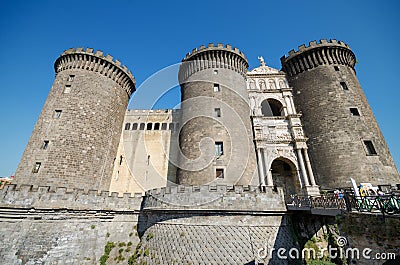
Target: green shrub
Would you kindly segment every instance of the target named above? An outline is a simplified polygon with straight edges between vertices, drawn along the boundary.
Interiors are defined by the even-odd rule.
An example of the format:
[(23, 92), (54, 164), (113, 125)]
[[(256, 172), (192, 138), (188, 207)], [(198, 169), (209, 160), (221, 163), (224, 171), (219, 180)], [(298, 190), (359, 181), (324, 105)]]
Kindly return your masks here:
[(100, 265), (106, 265), (106, 261), (108, 260), (109, 256), (109, 255), (111, 251), (115, 246), (115, 243), (113, 242), (107, 242), (107, 243), (104, 249), (104, 253), (102, 257), (100, 259)]

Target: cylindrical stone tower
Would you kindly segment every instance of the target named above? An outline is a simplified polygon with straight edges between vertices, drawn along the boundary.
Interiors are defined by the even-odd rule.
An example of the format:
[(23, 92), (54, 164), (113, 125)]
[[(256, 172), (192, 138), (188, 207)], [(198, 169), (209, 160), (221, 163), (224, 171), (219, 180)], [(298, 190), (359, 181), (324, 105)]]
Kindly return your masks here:
[(108, 190), (110, 184), (113, 166), (119, 142), (123, 120), (130, 95), (135, 91), (135, 80), (129, 70), (118, 61), (109, 55), (103, 57), (103, 52), (99, 51), (94, 53), (92, 49), (67, 49), (56, 61), (54, 65), (56, 74), (55, 80), (28, 143), (15, 175), (17, 184), (27, 184), (43, 186), (60, 186), (72, 188)]
[(224, 46), (220, 43), (216, 46), (210, 43), (207, 47), (203, 46), (194, 50), (184, 58), (180, 68), (179, 79), (181, 86), (181, 127), (179, 141), (181, 152), (179, 159), (177, 178), (179, 184), (185, 185), (220, 184), (230, 184), (257, 185), (258, 181), (249, 105), (246, 87), (246, 75), (248, 64), (243, 53), (229, 45)]
[(308, 47), (302, 44), (297, 52), (293, 50), (289, 52), (289, 57), (281, 57), (282, 69), (287, 73), (289, 83), (293, 88), (294, 100), (297, 107), (302, 113), (302, 118), (306, 134), (309, 138), (310, 155), (318, 183), (323, 188), (330, 188), (350, 186), (350, 176), (358, 182), (370, 182), (376, 184), (398, 183), (399, 175), (386, 143), (356, 76), (354, 67), (356, 63), (356, 57), (347, 45), (342, 42), (334, 40), (321, 40), (319, 44), (313, 40)]

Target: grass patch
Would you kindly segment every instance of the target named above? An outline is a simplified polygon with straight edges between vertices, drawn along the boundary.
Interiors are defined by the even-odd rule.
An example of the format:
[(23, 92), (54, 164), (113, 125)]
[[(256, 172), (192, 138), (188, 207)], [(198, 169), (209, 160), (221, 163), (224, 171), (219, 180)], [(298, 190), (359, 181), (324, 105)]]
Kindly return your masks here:
[(108, 241), (104, 249), (104, 253), (102, 257), (100, 259), (100, 265), (106, 265), (106, 263), (109, 257), (109, 255), (113, 248), (116, 246), (114, 242), (112, 242)]

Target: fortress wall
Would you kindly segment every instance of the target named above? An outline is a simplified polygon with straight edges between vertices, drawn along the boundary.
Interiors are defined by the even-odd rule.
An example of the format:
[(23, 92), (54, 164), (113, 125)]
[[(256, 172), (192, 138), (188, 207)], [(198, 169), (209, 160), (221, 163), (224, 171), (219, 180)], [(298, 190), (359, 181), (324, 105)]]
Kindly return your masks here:
[[(61, 212), (52, 210), (42, 211), (37, 211), (33, 213), (15, 213), (5, 212), (3, 208), (0, 212), (0, 265), (39, 264), (85, 264), (90, 265), (99, 264), (100, 259), (105, 253), (105, 247), (108, 242), (112, 242), (116, 245), (110, 254), (107, 262), (113, 262), (115, 257), (119, 255), (118, 250), (123, 248), (123, 254), (126, 259), (133, 254), (135, 247), (139, 241), (136, 231), (138, 213), (128, 215), (115, 213), (105, 214), (93, 211), (72, 212), (68, 210)], [(126, 244), (122, 247), (118, 247), (118, 244)], [(132, 244), (129, 251), (128, 244)]]
[[(356, 75), (355, 69), (356, 59), (354, 54), (347, 45), (342, 42), (334, 40), (321, 40), (319, 44), (311, 41), (308, 47), (302, 45), (297, 52), (293, 50), (289, 52), (289, 56), (281, 58), (283, 69), (288, 75), (289, 84), (293, 87), (294, 101), (297, 109), (301, 111), (305, 133), (309, 139), (310, 155), (317, 182), (323, 188), (330, 188), (351, 186), (350, 177), (354, 178), (357, 182), (370, 182), (376, 185), (381, 184), (396, 183), (399, 178), (399, 174), (384, 138), (381, 132)], [(374, 152), (369, 151), (365, 141), (373, 145)], [(358, 110), (358, 114), (351, 113)]]
[(109, 188), (113, 164), (116, 154), (125, 112), (129, 99), (135, 88), (135, 81), (131, 73), (118, 60), (114, 60), (110, 55), (104, 56), (101, 51), (93, 52), (93, 49), (86, 49), (78, 48), (65, 51), (56, 61), (54, 66), (56, 74), (53, 84), (15, 174), (15, 181), (19, 184), (61, 186), (72, 188), (95, 189), (105, 190)]
[(139, 211), (142, 198), (141, 193), (132, 194), (130, 193), (124, 193), (122, 197), (118, 197), (118, 193), (111, 193), (110, 196), (108, 191), (104, 191), (92, 190), (86, 191), (82, 189), (68, 189), (64, 187), (58, 187), (56, 188), (47, 186), (35, 187), (31, 185), (6, 185), (4, 189), (0, 191), (0, 207), (15, 208), (22, 208), (29, 209), (33, 208), (38, 209), (56, 209), (106, 211)]
[(168, 187), (159, 189), (155, 189), (147, 192), (142, 205), (144, 211), (149, 210), (180, 210), (193, 211), (197, 210), (216, 211), (224, 211), (222, 212), (237, 211), (282, 212), (286, 212), (283, 190), (279, 187), (276, 192), (271, 188), (267, 188), (265, 192), (260, 192), (258, 187), (254, 186), (231, 186), (227, 185), (209, 186), (188, 186)]
[[(157, 213), (157, 216), (150, 214), (145, 216), (150, 219), (154, 218), (158, 220), (154, 225), (147, 229), (142, 238), (139, 252), (148, 253), (147, 257), (143, 254), (137, 258), (137, 262), (147, 262), (147, 264), (172, 264), (176, 262), (178, 264), (255, 264), (261, 260), (258, 256), (258, 250), (266, 246), (290, 249), (293, 245), (293, 239), (290, 233), (290, 225), (287, 221), (287, 217), (279, 215), (257, 216), (249, 213), (245, 215), (237, 214), (212, 214), (195, 216), (191, 215), (186, 217), (175, 213), (172, 217), (169, 213)], [(289, 260), (275, 264), (291, 264)]]
[[(132, 253), (139, 240), (136, 231), (140, 207), (142, 198), (141, 194), (126, 194), (122, 197), (117, 197), (117, 193), (112, 193), (110, 197), (108, 191), (100, 192), (96, 190), (87, 191), (75, 189), (44, 187), (35, 187), (27, 185), (7, 185), (0, 193), (0, 243), (0, 264), (99, 264), (99, 260), (104, 254), (104, 248), (108, 242), (124, 242), (124, 256), (132, 255), (131, 251), (126, 251), (128, 242), (132, 245)], [(119, 255), (118, 250), (122, 247), (116, 247), (110, 255), (114, 256)]]
[[(258, 255), (258, 250), (266, 246), (279, 248), (284, 247), (288, 249), (293, 247), (294, 242), (290, 232), (290, 225), (283, 199), (283, 193), (280, 188), (275, 192), (269, 187), (265, 193), (260, 193), (258, 187), (219, 185), (217, 186), (186, 186), (170, 187), (148, 191), (144, 198), (138, 231), (141, 236), (141, 241), (135, 261), (150, 264), (205, 264), (253, 264), (250, 262), (261, 262), (262, 260)], [(291, 264), (289, 260), (279, 264)]]
[[(255, 257), (253, 248), (261, 246), (268, 240), (285, 237), (279, 244), (291, 244), (289, 227), (282, 218), (285, 211), (282, 190), (260, 193), (257, 187), (229, 186), (168, 187), (147, 192), (147, 199), (142, 202), (141, 194), (131, 194), (125, 193), (123, 197), (117, 197), (117, 193), (103, 192), (61, 188), (7, 185), (0, 193), (0, 238), (3, 243), (0, 247), (0, 264), (35, 264), (97, 264), (104, 254), (104, 247), (112, 241), (116, 245), (111, 251), (107, 262), (113, 264), (119, 259), (128, 259), (133, 256), (136, 246), (142, 251), (141, 258), (150, 259), (147, 264), (155, 264), (155, 255), (159, 257), (160, 264), (171, 264), (174, 259), (183, 263), (188, 257), (188, 248), (194, 247), (193, 262), (200, 261), (198, 254), (203, 253), (208, 244), (215, 243), (210, 251), (206, 260), (223, 261), (242, 261)], [(233, 259), (225, 259), (221, 257), (221, 252), (214, 253), (218, 247), (227, 246), (224, 253), (235, 252)], [(182, 212), (172, 204), (193, 203), (186, 206), (186, 211)], [(150, 253), (160, 253), (146, 256), (144, 248), (149, 248)], [(159, 235), (158, 241), (151, 240), (152, 235)], [(267, 209), (271, 212), (254, 214)], [(197, 212), (198, 209), (206, 210), (201, 213)], [(137, 235), (141, 235), (141, 245), (139, 239)], [(179, 240), (186, 234), (185, 240)]]
[(247, 60), (242, 52), (228, 45), (219, 44), (215, 45), (210, 43), (208, 47), (202, 46), (199, 49), (195, 49), (184, 58), (180, 67), (178, 77), (181, 87), (181, 98), (182, 126), (179, 137), (179, 145), (182, 151), (179, 155), (180, 166), (177, 176), (179, 184), (186, 185), (225, 184), (256, 185), (258, 180), (250, 116), (250, 111), (246, 86), (246, 74), (248, 66)]
[[(123, 128), (116, 158), (114, 162), (114, 166), (112, 178), (109, 190), (121, 194), (125, 192), (132, 192), (130, 193), (143, 192), (150, 189), (168, 186), (175, 183), (176, 169), (175, 165), (177, 149), (177, 130), (175, 129), (179, 114), (179, 110), (128, 110), (125, 116)], [(139, 128), (142, 123), (145, 129)], [(150, 130), (147, 126), (151, 126)]]

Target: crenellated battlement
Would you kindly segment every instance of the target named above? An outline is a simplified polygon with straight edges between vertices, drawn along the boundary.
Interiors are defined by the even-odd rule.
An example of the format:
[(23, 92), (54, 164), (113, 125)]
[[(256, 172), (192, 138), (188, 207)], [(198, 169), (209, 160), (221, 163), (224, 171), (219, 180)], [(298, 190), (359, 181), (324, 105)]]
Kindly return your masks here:
[(8, 184), (0, 192), (0, 207), (51, 209), (94, 210), (127, 211), (146, 209), (148, 210), (155, 209), (173, 210), (180, 209), (197, 209), (243, 211), (245, 210), (258, 211), (285, 211), (283, 191), (280, 187), (275, 192), (272, 187), (267, 187), (266, 191), (261, 192), (258, 186), (224, 185), (211, 186), (207, 185), (199, 186), (173, 186), (150, 190), (146, 192), (144, 197), (141, 193), (124, 193), (122, 197), (119, 197), (117, 192), (94, 190), (73, 189), (61, 187), (24, 185)]
[(54, 65), (55, 71), (56, 73), (68, 69), (82, 69), (97, 72), (112, 79), (122, 87), (127, 92), (129, 96), (135, 91), (136, 82), (134, 77), (125, 65), (121, 65), (120, 61), (115, 59), (108, 53), (105, 57), (103, 52), (99, 50), (95, 51), (91, 48), (85, 49), (81, 47), (75, 49), (71, 48), (64, 51), (56, 61)]
[(354, 66), (356, 62), (356, 57), (348, 45), (343, 42), (332, 39), (331, 40), (321, 39), (318, 44), (317, 41), (311, 41), (307, 47), (305, 44), (299, 46), (297, 51), (293, 50), (289, 51), (288, 56), (285, 55), (281, 57), (282, 70), (290, 76), (292, 76), (305, 71), (316, 67), (320, 65), (340, 64), (345, 65), (354, 69)]
[(207, 192), (205, 193), (212, 192), (220, 192), (218, 193), (233, 192), (238, 194), (245, 193), (260, 193), (260, 190), (258, 186), (254, 186), (232, 185), (218, 185), (212, 186), (208, 185), (192, 186), (187, 186), (179, 185), (177, 186), (163, 187), (146, 191), (146, 195), (160, 195), (171, 194), (190, 193)]
[(239, 55), (244, 59), (247, 61), (247, 60), (243, 52), (238, 49), (239, 48), (233, 47), (229, 44), (223, 45), (222, 43), (218, 43), (216, 46), (214, 43), (209, 43), (207, 47), (204, 45), (202, 45), (198, 48), (194, 48), (192, 51), (187, 53), (185, 57), (182, 61), (186, 61), (187, 60), (191, 57), (194, 56), (199, 53), (212, 50), (217, 50), (219, 51), (224, 50), (226, 51), (235, 53)]
[(284, 202), (283, 190), (279, 187), (275, 192), (272, 187), (267, 187), (266, 192), (261, 192), (259, 186), (224, 185), (210, 186), (206, 184), (201, 186), (175, 186), (147, 191), (142, 205), (144, 210), (205, 210), (212, 211), (216, 210), (225, 211), (257, 211), (264, 212), (277, 211), (281, 212), (286, 210)]
[(172, 114), (179, 113), (180, 111), (180, 109), (159, 109), (155, 110), (141, 109), (128, 109), (126, 112), (127, 115), (132, 114), (132, 115), (137, 114), (141, 115), (144, 114)]
[(288, 54), (290, 56), (286, 57), (286, 55), (285, 55), (281, 57), (281, 61), (283, 59), (289, 59), (301, 53), (314, 48), (318, 47), (337, 46), (335, 45), (350, 49), (350, 47), (345, 43), (341, 41), (337, 41), (336, 39), (330, 39), (329, 41), (325, 39), (320, 39), (318, 43), (316, 40), (309, 42), (308, 46), (305, 44), (298, 46), (298, 50), (296, 52), (294, 49), (290, 50)]
[(224, 46), (223, 44), (219, 43), (217, 45), (210, 43), (207, 47), (203, 45), (198, 48), (193, 49), (191, 52), (187, 53), (185, 57), (182, 61), (180, 69), (178, 78), (181, 84), (187, 78), (196, 72), (207, 69), (214, 68), (224, 68), (233, 70), (245, 77), (247, 72), (248, 62), (244, 54), (237, 48), (235, 48), (228, 44)]
[(33, 208), (50, 209), (57, 209), (61, 208), (83, 210), (83, 209), (100, 210), (113, 210), (117, 211), (121, 210), (139, 210), (142, 198), (142, 193), (124, 193), (122, 197), (118, 197), (118, 193), (114, 192), (95, 190), (72, 189), (63, 187), (39, 186), (8, 184), (0, 192), (0, 207)]

